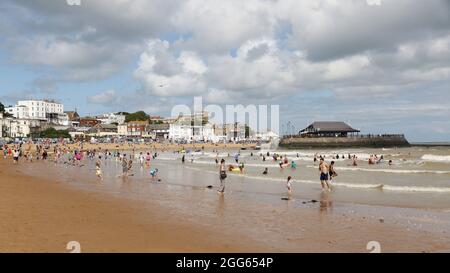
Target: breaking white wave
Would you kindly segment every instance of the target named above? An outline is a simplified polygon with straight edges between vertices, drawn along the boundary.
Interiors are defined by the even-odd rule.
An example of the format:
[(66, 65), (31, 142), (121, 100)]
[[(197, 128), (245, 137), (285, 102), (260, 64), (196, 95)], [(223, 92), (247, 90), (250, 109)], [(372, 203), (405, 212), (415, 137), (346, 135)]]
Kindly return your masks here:
[(450, 155), (445, 156), (441, 155), (440, 155), (424, 154), (421, 159), (425, 161), (435, 162), (439, 162), (450, 163)]
[(429, 187), (409, 186), (399, 186), (383, 185), (383, 190), (395, 191), (412, 192), (420, 192), (439, 193), (450, 193), (450, 188), (446, 187)]
[[(423, 174), (421, 173), (428, 174), (450, 174), (450, 171), (427, 170), (416, 170), (406, 169), (402, 170), (396, 169), (371, 169), (367, 168), (351, 167), (335, 167), (336, 170), (349, 171), (355, 171), (376, 172), (390, 173), (403, 174)], [(309, 168), (318, 168), (315, 166), (306, 166)]]
[[(426, 193), (450, 193), (450, 187), (432, 187), (410, 186), (397, 186), (382, 184), (360, 184), (356, 183), (332, 182), (331, 185), (335, 187), (343, 187), (353, 189), (377, 190), (384, 191), (407, 192)], [(240, 174), (228, 173), (229, 176), (245, 177), (251, 179), (266, 181), (285, 182), (285, 179), (281, 178), (267, 177), (256, 176), (252, 176), (244, 174)], [(320, 185), (319, 181), (306, 180), (302, 180), (294, 179), (293, 181), (294, 183), (313, 184)], [(191, 167), (187, 167), (187, 169), (216, 174), (218, 173), (215, 171), (206, 171), (202, 169)]]

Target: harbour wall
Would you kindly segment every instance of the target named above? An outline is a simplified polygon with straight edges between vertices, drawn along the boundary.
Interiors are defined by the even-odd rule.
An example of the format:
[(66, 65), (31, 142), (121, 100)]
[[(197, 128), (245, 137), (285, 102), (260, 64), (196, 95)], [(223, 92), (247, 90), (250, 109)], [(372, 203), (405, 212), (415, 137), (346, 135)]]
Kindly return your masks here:
[(360, 137), (362, 136), (352, 137), (319, 137), (315, 138), (291, 137), (286, 137), (281, 140), (279, 146), (280, 148), (293, 149), (302, 149), (325, 148), (381, 148), (404, 147), (410, 147), (411, 145), (403, 135), (396, 135), (392, 136), (368, 136)]

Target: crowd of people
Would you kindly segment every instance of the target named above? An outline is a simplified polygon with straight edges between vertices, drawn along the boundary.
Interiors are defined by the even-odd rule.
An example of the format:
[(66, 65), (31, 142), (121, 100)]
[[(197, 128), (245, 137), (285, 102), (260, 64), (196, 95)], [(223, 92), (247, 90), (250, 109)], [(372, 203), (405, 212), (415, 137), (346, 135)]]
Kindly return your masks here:
[[(151, 161), (158, 157), (157, 151), (137, 152), (132, 144), (128, 153), (120, 150), (104, 150), (100, 147), (97, 149), (84, 149), (83, 142), (70, 146), (63, 142), (52, 145), (46, 144), (23, 143), (12, 145), (3, 145), (3, 158), (12, 157), (15, 164), (19, 164), (21, 158), (29, 162), (36, 160), (51, 160), (57, 164), (67, 164), (72, 166), (83, 167), (85, 164), (85, 160), (95, 161), (95, 174), (101, 182), (104, 178), (102, 167), (104, 161), (111, 159), (119, 162), (122, 168), (122, 173), (118, 176), (123, 177), (133, 176), (132, 169), (134, 160), (138, 161), (140, 166), (149, 169), (148, 173), (152, 180), (162, 181), (158, 178), (158, 168), (151, 168)], [(334, 155), (331, 162), (327, 164), (325, 156), (316, 154), (314, 157), (314, 163), (318, 162), (319, 177), (322, 190), (327, 191), (332, 191), (332, 182), (338, 175), (335, 169), (335, 160), (344, 159), (351, 160), (353, 166), (358, 166), (356, 155)], [(239, 152), (234, 155), (234, 164), (225, 165), (225, 158), (219, 159), (219, 154), (218, 150), (213, 150), (217, 155), (215, 159), (215, 163), (219, 169), (219, 183), (218, 192), (223, 195), (225, 191), (225, 183), (227, 176), (227, 172), (244, 173), (245, 163), (241, 158), (241, 154)], [(289, 160), (286, 154), (283, 156), (277, 153), (266, 152), (265, 154), (260, 153), (259, 156), (263, 162), (270, 158), (275, 162), (277, 162), (281, 170), (288, 168), (296, 170), (298, 166), (295, 160)], [(368, 161), (368, 165), (380, 164), (384, 162), (384, 156), (371, 155)], [(286, 182), (287, 191), (290, 197), (293, 192), (292, 184), (293, 180), (292, 176), (288, 176)], [(181, 159), (183, 165), (187, 153), (184, 148), (177, 152), (181, 154)], [(262, 172), (263, 175), (268, 175), (269, 171), (267, 167)], [(191, 152), (191, 162), (194, 162), (194, 156)], [(393, 165), (392, 160), (389, 160), (389, 165)], [(253, 151), (249, 156), (254, 157)], [(205, 151), (203, 147), (198, 151)], [(297, 152), (297, 158), (301, 157)]]

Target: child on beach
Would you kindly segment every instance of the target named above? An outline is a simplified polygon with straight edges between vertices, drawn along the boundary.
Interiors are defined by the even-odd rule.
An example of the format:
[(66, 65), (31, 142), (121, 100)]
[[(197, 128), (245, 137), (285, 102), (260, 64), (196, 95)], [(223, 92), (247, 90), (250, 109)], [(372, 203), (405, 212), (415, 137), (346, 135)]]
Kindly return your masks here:
[(128, 176), (128, 172), (129, 168), (128, 167), (128, 163), (126, 159), (127, 158), (123, 158), (122, 163), (122, 177), (124, 177)]
[(292, 161), (291, 164), (291, 169), (296, 169), (297, 167), (297, 165), (295, 161)]
[(147, 153), (146, 158), (146, 167), (149, 168), (150, 166), (151, 157), (150, 153)]
[(142, 168), (144, 165), (144, 157), (141, 151), (139, 155), (139, 161)]
[(291, 183), (292, 177), (290, 176), (288, 176), (286, 186), (288, 191), (288, 195), (291, 196), (292, 194), (292, 181)]
[(101, 168), (101, 164), (100, 160), (97, 160), (96, 165), (96, 176), (102, 180), (103, 180), (103, 176)]
[(240, 174), (241, 173), (243, 173), (245, 167), (243, 162), (242, 161), (239, 165)]
[[(156, 178), (157, 180), (157, 175), (159, 171), (157, 168), (155, 169), (150, 170), (150, 174), (153, 182)], [(159, 179), (158, 180), (159, 182)]]
[(14, 164), (18, 164), (19, 160), (19, 156), (20, 154), (19, 150), (14, 150), (13, 154), (13, 158)]

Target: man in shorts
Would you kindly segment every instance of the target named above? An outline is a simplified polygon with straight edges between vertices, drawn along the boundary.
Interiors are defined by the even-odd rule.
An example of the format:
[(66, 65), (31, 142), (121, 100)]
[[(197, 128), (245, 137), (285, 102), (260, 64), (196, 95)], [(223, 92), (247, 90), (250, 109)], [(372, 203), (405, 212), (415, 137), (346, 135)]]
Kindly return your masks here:
[(325, 190), (331, 191), (331, 188), (329, 182), (329, 167), (327, 163), (325, 162), (323, 158), (321, 158), (319, 166), (320, 175), (320, 179), (322, 188), (325, 192)]

